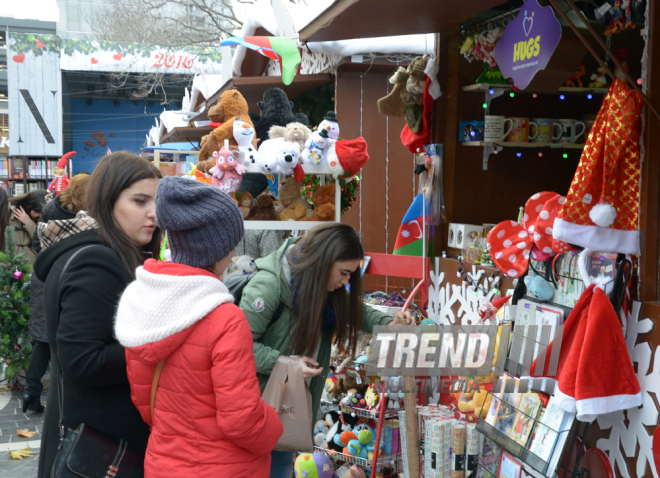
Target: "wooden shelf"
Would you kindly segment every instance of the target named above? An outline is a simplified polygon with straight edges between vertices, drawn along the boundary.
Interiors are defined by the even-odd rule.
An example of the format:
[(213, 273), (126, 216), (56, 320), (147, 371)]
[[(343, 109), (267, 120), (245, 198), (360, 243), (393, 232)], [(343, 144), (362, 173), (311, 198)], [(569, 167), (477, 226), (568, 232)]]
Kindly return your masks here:
[[(462, 92), (486, 92), (491, 89), (498, 90), (512, 90), (512, 85), (496, 84), (483, 84), (475, 84), (466, 86), (462, 88)], [(574, 94), (594, 93), (597, 94), (605, 94), (610, 90), (607, 88), (571, 87), (562, 87), (558, 89), (557, 93)], [(532, 91), (521, 91), (515, 93), (526, 94), (535, 93)], [(538, 93), (541, 94), (550, 94), (548, 93)]]
[[(330, 166), (325, 165), (303, 164), (302, 167), (306, 175), (333, 175), (329, 167)], [(247, 172), (256, 173), (262, 173), (261, 169), (255, 164), (246, 164)]]
[(584, 149), (585, 144), (567, 144), (543, 142), (497, 142), (476, 141), (472, 142), (462, 142), (462, 146), (484, 147), (485, 146), (497, 146), (515, 148), (541, 148), (562, 149)]
[(309, 230), (318, 225), (329, 222), (335, 222), (333, 221), (260, 221), (246, 220), (243, 227), (247, 230), (253, 229), (262, 230), (280, 230), (284, 231), (301, 230)]

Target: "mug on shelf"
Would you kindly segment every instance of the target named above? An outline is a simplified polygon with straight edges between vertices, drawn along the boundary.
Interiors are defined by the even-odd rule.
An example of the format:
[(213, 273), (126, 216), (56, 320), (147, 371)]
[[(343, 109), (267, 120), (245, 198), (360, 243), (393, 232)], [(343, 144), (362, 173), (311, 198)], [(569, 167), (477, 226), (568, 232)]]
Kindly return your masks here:
[(543, 118), (532, 118), (530, 121), (530, 137), (529, 135), (530, 142), (539, 142), (548, 143), (559, 140), (562, 135), (562, 129), (560, 125), (556, 123), (551, 119)]
[(530, 138), (529, 137), (529, 124), (530, 126), (529, 118), (517, 117), (512, 117), (505, 120), (511, 122), (510, 128), (506, 134), (505, 141), (508, 142), (528, 142)]
[(585, 123), (576, 120), (568, 119), (559, 119), (558, 122), (562, 127), (562, 131), (561, 144), (576, 144), (581, 137), (584, 133), (586, 127)]
[(478, 121), (460, 121), (459, 134), (459, 140), (462, 142), (469, 142), (484, 141), (484, 122)]
[(504, 131), (506, 121), (504, 116), (486, 115), (484, 125), (484, 141), (495, 142), (503, 141), (505, 136), (511, 130)]
[(583, 120), (585, 124), (585, 131), (582, 138), (581, 142), (586, 144), (586, 141), (592, 129), (595, 122), (596, 116), (596, 114), (589, 114), (583, 116)]

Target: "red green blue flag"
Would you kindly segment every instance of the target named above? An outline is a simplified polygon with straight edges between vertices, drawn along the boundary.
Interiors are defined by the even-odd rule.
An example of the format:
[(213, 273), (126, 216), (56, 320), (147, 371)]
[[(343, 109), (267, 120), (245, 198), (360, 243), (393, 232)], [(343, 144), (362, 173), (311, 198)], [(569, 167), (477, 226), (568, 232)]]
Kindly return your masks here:
[(423, 256), (423, 226), (424, 204), (424, 195), (420, 194), (415, 197), (400, 226), (393, 252), (394, 255)]
[(282, 73), (282, 80), (285, 85), (291, 84), (295, 76), (298, 65), (301, 63), (301, 55), (296, 43), (291, 38), (287, 37), (257, 36), (248, 36), (244, 37), (230, 37), (220, 43), (220, 46), (243, 46), (259, 53), (269, 58), (280, 62)]

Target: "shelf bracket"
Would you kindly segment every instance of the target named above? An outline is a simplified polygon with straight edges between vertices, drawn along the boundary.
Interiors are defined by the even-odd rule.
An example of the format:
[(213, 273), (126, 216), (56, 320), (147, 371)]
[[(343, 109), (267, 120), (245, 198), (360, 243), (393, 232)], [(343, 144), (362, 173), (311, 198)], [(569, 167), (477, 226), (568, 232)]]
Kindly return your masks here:
[(501, 96), (505, 93), (504, 89), (499, 88), (491, 88), (493, 89), (493, 93), (491, 96), (490, 91), (490, 86), (485, 92), (485, 104), (487, 105), (485, 114), (489, 114), (490, 107), (491, 103), (492, 100)]
[(484, 171), (488, 170), (488, 165), (489, 159), (491, 154), (498, 153), (503, 150), (504, 147), (498, 146), (491, 142), (484, 142), (483, 151), (483, 169)]

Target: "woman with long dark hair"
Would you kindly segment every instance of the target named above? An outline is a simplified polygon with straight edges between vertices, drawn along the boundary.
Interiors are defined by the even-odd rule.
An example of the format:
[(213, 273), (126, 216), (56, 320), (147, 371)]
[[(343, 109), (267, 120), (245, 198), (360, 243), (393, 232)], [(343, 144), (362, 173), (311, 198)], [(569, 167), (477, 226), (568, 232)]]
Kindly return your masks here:
[[(115, 339), (113, 331), (114, 315), (121, 293), (134, 278), (135, 270), (149, 257), (156, 257), (162, 237), (155, 220), (155, 194), (161, 174), (151, 163), (135, 155), (119, 152), (104, 156), (89, 179), (86, 201), (87, 213), (81, 211), (75, 218), (67, 221), (53, 221), (39, 226), (39, 235), (43, 249), (35, 264), (35, 271), (39, 279), (45, 282), (44, 311), (48, 341), (50, 345), (53, 376), (61, 369), (63, 376), (63, 389), (59, 391), (59, 381), (53, 378), (47, 404), (39, 461), (39, 478), (48, 478), (59, 446), (59, 422), (58, 395), (63, 396), (64, 429), (75, 429), (82, 424), (124, 441), (135, 450), (144, 453), (149, 435), (149, 428), (132, 402), (126, 367), (125, 350)], [(78, 251), (63, 275), (62, 270), (67, 261)]]
[[(274, 253), (255, 262), (259, 271), (243, 289), (240, 306), (246, 315), (252, 329), (257, 373), (262, 392), (279, 356), (301, 355), (304, 363), (303, 372), (305, 380), (311, 379), (310, 386), (313, 404), (313, 418), (317, 413), (326, 377), (329, 371), (330, 351), (334, 334), (338, 343), (348, 342), (350, 349), (354, 354), (360, 329), (369, 332), (377, 325), (414, 323), (410, 313), (399, 313), (395, 319), (363, 304), (360, 266), (364, 252), (358, 236), (349, 224), (330, 223), (315, 227), (303, 238), (290, 238)], [(270, 478), (291, 477), (293, 469), (293, 452), (273, 451)], [(350, 285), (350, 294), (345, 288)]]
[[(29, 407), (37, 413), (43, 412), (44, 408), (39, 399), (43, 388), (41, 380), (47, 368), (50, 358), (50, 348), (48, 342), (43, 311), (43, 295), (44, 283), (38, 279), (36, 275), (32, 273), (30, 289), (30, 309), (29, 332), (31, 337), (35, 340), (26, 377), (26, 384), (23, 395), (22, 410), (24, 414)], [(53, 220), (60, 220), (73, 219), (80, 210), (84, 209), (84, 203), (89, 175), (76, 175), (71, 180), (66, 190), (45, 205), (37, 223), (46, 223)], [(33, 236), (33, 249), (38, 255), (41, 250), (41, 245), (36, 230)]]
[(9, 225), (14, 226), (15, 230), (15, 240), (17, 247), (17, 254), (24, 252), (30, 264), (33, 264), (37, 254), (33, 247), (32, 239), (36, 229), (36, 222), (41, 215), (42, 209), (51, 198), (50, 192), (44, 190), (35, 190), (23, 195), (15, 197), (9, 199)]
[(0, 187), (0, 251), (5, 252), (6, 250), (6, 246), (5, 231), (9, 223), (9, 207), (8, 196), (7, 192), (4, 187)]

